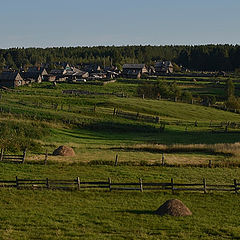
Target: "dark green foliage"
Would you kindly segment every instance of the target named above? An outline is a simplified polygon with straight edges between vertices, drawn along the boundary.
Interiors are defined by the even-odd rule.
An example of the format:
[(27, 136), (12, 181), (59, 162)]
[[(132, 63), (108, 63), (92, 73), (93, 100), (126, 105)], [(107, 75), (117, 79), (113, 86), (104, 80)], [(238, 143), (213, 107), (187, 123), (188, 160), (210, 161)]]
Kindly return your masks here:
[[(49, 48), (44, 49), (38, 48), (22, 48), (0, 49), (1, 68), (5, 65), (15, 69), (22, 67), (26, 68), (31, 65), (38, 65), (44, 62), (50, 64), (49, 69), (59, 67), (58, 62), (67, 62), (71, 64), (94, 63), (109, 66), (112, 64), (121, 68), (123, 63), (139, 63), (154, 64), (155, 61), (162, 60), (170, 60), (185, 67), (193, 70), (216, 71), (233, 71), (240, 68), (240, 46), (226, 45), (201, 45), (197, 46), (123, 46), (119, 47), (111, 46), (106, 47), (102, 46), (96, 47), (71, 47)], [(174, 66), (175, 70), (179, 70), (175, 64)]]
[(169, 98), (173, 99), (177, 99), (180, 98), (185, 101), (190, 102), (192, 98), (192, 95), (190, 91), (181, 91), (181, 90), (177, 85), (175, 82), (170, 84), (164, 81), (160, 81), (154, 84), (147, 84), (149, 83), (142, 84), (138, 86), (138, 94), (141, 95), (145, 94), (143, 95), (146, 97), (155, 99), (159, 97), (167, 99)]
[(228, 79), (226, 83), (226, 95), (227, 99), (232, 98), (230, 97), (234, 97), (235, 91), (235, 87), (233, 82), (232, 79)]
[(187, 90), (185, 91), (183, 91), (181, 97), (181, 99), (187, 102), (191, 102), (191, 101), (193, 97), (191, 92)]
[(0, 122), (0, 147), (9, 150), (10, 152), (14, 152), (22, 150), (26, 148), (30, 150), (35, 151), (40, 149), (40, 144), (33, 140), (40, 139), (45, 136), (48, 135), (49, 129), (45, 125), (40, 123), (24, 122), (7, 121), (5, 122)]
[(226, 107), (232, 109), (240, 109), (240, 99), (233, 96), (230, 96), (226, 102), (225, 103)]

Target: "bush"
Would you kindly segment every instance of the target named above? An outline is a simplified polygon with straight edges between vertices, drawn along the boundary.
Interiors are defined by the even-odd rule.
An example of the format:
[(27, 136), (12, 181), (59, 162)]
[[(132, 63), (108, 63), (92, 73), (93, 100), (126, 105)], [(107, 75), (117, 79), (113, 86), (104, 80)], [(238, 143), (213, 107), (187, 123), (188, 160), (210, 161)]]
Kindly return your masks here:
[(233, 96), (232, 96), (230, 97), (229, 97), (227, 101), (225, 103), (226, 107), (232, 109), (240, 109), (240, 99)]
[(46, 125), (37, 123), (19, 122), (12, 121), (9, 121), (5, 122), (0, 122), (0, 147), (6, 149), (11, 152), (15, 152), (23, 150), (26, 148), (33, 151), (37, 151), (41, 149), (41, 145), (34, 140), (39, 139), (40, 139), (45, 136), (48, 135), (49, 131), (48, 127)]
[(163, 98), (181, 98), (181, 99), (186, 101), (189, 102), (192, 100), (192, 95), (190, 91), (186, 91), (182, 92), (175, 82), (171, 84), (169, 84), (163, 81), (159, 81), (158, 83), (154, 84), (150, 84), (146, 83), (138, 86), (138, 93), (139, 95), (143, 95), (143, 93), (145, 97), (156, 99), (159, 95)]
[(187, 91), (183, 91), (181, 97), (181, 99), (187, 102), (191, 102), (191, 101), (193, 97), (192, 98), (192, 93), (191, 92), (186, 90)]

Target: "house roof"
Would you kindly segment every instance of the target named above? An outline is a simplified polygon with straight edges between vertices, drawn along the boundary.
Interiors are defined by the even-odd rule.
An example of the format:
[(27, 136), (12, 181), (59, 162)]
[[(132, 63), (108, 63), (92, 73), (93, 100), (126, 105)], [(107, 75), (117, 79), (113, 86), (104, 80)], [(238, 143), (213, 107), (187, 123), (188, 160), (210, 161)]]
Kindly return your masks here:
[(40, 67), (34, 66), (33, 67), (29, 67), (27, 72), (33, 72), (42, 74), (47, 75), (47, 72), (45, 68), (44, 67)]
[(39, 72), (21, 72), (20, 74), (23, 79), (37, 79), (42, 76), (41, 75)]
[(123, 68), (141, 69), (143, 69), (145, 66), (145, 64), (125, 64), (124, 63)]
[(81, 76), (86, 74), (90, 74), (88, 72), (82, 71), (81, 70), (79, 71), (74, 73), (75, 76)]
[(76, 75), (76, 73), (79, 73), (84, 72), (79, 69), (74, 67), (73, 67), (71, 68), (65, 71), (67, 72), (63, 74), (68, 75)]
[(16, 80), (16, 78), (20, 78), (21, 80), (21, 77), (19, 73), (20, 72), (16, 72), (6, 71), (7, 72), (2, 72), (0, 75), (0, 79), (3, 80)]
[(66, 70), (62, 69), (54, 69), (50, 71), (50, 74), (57, 75), (62, 75), (66, 73)]
[(155, 67), (173, 67), (172, 63), (170, 62), (172, 61), (159, 61), (161, 62), (156, 62), (155, 65)]

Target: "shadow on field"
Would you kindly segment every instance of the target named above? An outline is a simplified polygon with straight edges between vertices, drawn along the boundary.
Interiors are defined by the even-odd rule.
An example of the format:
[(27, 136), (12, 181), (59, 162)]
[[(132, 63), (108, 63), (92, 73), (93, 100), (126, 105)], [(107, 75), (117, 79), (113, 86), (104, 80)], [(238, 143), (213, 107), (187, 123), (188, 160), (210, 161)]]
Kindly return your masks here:
[(126, 210), (124, 211), (117, 211), (115, 212), (125, 213), (129, 213), (139, 215), (155, 215), (155, 211), (145, 210)]
[(111, 140), (116, 141), (122, 140), (126, 140), (138, 142), (144, 142), (150, 144), (205, 144), (228, 143), (234, 143), (240, 141), (240, 132), (231, 132), (223, 133), (225, 132), (213, 133), (207, 130), (201, 131), (190, 131), (186, 132), (183, 130), (168, 129), (168, 125), (163, 132), (160, 128), (152, 126), (136, 126), (125, 124), (119, 124), (113, 126), (110, 124), (102, 128), (101, 126), (89, 128), (89, 127), (70, 129), (64, 129), (62, 133), (69, 137), (75, 138), (75, 139), (102, 141)]

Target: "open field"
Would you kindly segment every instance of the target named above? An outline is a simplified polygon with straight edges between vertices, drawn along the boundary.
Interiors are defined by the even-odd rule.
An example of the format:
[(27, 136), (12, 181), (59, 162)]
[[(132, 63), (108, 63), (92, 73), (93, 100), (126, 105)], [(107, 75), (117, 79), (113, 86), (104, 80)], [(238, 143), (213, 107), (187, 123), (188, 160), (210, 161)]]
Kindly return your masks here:
[[(1, 189), (0, 200), (1, 215), (0, 220), (1, 226), (0, 230), (2, 239), (40, 239), (56, 239), (174, 239), (178, 238), (185, 239), (236, 239), (240, 237), (239, 220), (239, 213), (238, 195), (227, 193), (220, 194), (184, 193), (173, 194), (160, 192), (125, 192), (93, 191), (76, 191), (70, 192), (66, 191), (38, 190), (33, 191), (10, 189)], [(189, 181), (198, 182), (205, 176), (210, 183), (230, 183), (233, 178), (239, 177), (239, 169), (221, 169), (187, 168), (138, 167), (124, 166), (115, 167), (111, 166), (88, 166), (53, 164), (47, 166), (31, 165), (1, 164), (1, 178), (13, 178), (17, 175), (26, 178), (43, 178), (48, 176), (52, 178), (65, 179), (78, 176), (85, 180), (104, 180), (108, 175), (114, 180), (135, 181), (139, 176), (148, 181), (163, 181), (173, 176), (179, 182)], [(183, 201), (193, 212), (193, 216), (175, 218), (168, 216), (161, 217), (152, 213), (165, 201), (172, 198), (177, 198)]]
[[(202, 182), (203, 177), (213, 184), (232, 184), (234, 178), (240, 181), (240, 152), (239, 148), (240, 136), (240, 118), (239, 114), (203, 106), (162, 100), (143, 99), (137, 96), (138, 80), (121, 80), (107, 85), (59, 84), (55, 87), (50, 83), (22, 87), (16, 90), (1, 92), (0, 107), (0, 120), (1, 128), (0, 144), (9, 153), (20, 153), (27, 146), (27, 155), (25, 164), (16, 164), (0, 161), (0, 180), (20, 178), (33, 178), (72, 179), (78, 177), (84, 180), (107, 180), (109, 176), (113, 181), (136, 181), (141, 178), (145, 181), (168, 181), (172, 178), (178, 182)], [(174, 196), (168, 192), (126, 192), (90, 191), (32, 190), (4, 189), (0, 188), (0, 239), (178, 239), (240, 239), (239, 219), (239, 195), (231, 193), (178, 193)], [(192, 217), (178, 218), (156, 216), (153, 212), (165, 201), (172, 198), (177, 198), (183, 201), (193, 213)], [(66, 145), (72, 147), (76, 153), (75, 157), (54, 156), (50, 154), (60, 145)], [(201, 87), (205, 92), (199, 94), (222, 94), (223, 86), (221, 81), (221, 89), (214, 92), (206, 87), (204, 81), (198, 81), (193, 91)], [(63, 94), (62, 90), (72, 89), (91, 92), (95, 94)], [(47, 165), (43, 165), (46, 149), (49, 153)], [(122, 111), (126, 115), (114, 115), (114, 108)], [(210, 160), (219, 167), (210, 168), (206, 167)], [(163, 152), (166, 166), (160, 166)], [(116, 154), (118, 154), (118, 166), (113, 166)], [(204, 79), (208, 84), (210, 79)], [(157, 116), (159, 121), (153, 121)], [(123, 94), (128, 97), (119, 97)]]

